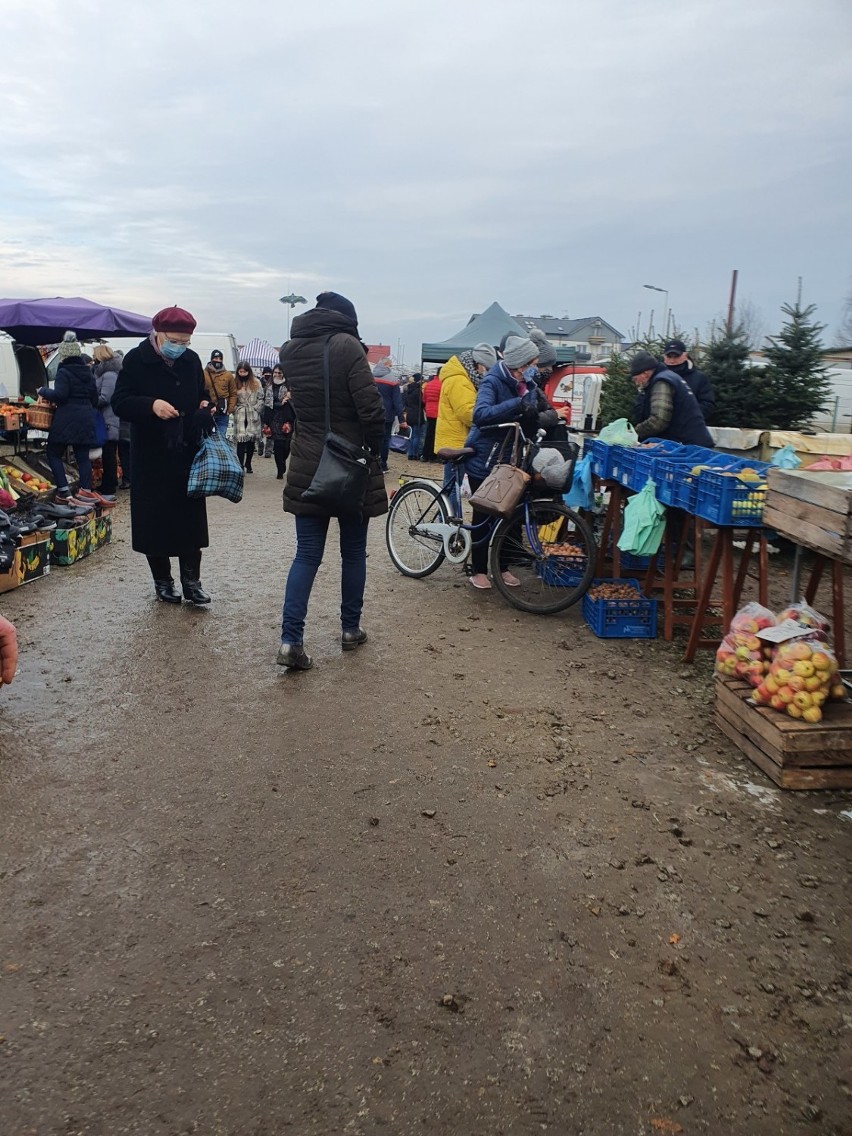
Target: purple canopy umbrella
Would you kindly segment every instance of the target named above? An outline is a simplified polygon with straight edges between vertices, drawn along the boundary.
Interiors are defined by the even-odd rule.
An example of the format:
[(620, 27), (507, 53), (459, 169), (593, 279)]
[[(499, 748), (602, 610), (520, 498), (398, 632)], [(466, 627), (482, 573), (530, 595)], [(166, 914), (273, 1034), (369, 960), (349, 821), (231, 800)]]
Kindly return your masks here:
[(107, 337), (144, 337), (151, 331), (151, 318), (111, 307), (101, 305), (80, 297), (23, 300), (15, 299), (0, 299), (0, 328), (21, 344), (37, 346), (59, 342), (65, 330), (73, 330), (81, 341)]

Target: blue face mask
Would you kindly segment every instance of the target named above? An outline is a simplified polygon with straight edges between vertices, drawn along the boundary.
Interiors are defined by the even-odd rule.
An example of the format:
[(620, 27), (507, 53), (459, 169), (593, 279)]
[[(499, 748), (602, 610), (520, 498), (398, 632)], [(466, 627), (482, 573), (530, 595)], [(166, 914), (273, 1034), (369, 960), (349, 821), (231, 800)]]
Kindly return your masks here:
[(160, 346), (160, 350), (163, 356), (168, 359), (174, 361), (181, 357), (186, 349), (185, 345), (174, 343), (166, 339)]
[(535, 381), (537, 378), (539, 373), (537, 367), (534, 365), (530, 365), (524, 372), (524, 378), (528, 381)]

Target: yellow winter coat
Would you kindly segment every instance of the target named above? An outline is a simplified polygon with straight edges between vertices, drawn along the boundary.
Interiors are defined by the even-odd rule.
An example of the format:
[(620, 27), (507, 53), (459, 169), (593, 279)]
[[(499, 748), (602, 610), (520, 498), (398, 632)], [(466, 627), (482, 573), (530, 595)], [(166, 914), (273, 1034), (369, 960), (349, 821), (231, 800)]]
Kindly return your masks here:
[(462, 448), (472, 423), (474, 405), (476, 400), (476, 391), (471, 380), (457, 356), (452, 356), (446, 364), (441, 368), (440, 375), (442, 382), (435, 438), (435, 448)]

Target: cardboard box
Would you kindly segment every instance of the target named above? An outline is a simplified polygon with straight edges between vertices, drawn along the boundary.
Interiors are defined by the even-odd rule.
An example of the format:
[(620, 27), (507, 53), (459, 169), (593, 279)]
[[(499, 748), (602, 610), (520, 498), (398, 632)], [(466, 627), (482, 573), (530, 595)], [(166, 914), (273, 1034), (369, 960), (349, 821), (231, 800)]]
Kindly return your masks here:
[(48, 532), (35, 532), (22, 538), (21, 543), (16, 552), (16, 567), (21, 585), (41, 578), (50, 572), (50, 555), (52, 540), (52, 534)]
[(85, 525), (68, 529), (57, 528), (53, 534), (51, 558), (52, 563), (61, 566), (68, 566), (82, 559), (111, 542), (112, 532), (112, 518), (107, 512), (100, 516), (91, 516)]

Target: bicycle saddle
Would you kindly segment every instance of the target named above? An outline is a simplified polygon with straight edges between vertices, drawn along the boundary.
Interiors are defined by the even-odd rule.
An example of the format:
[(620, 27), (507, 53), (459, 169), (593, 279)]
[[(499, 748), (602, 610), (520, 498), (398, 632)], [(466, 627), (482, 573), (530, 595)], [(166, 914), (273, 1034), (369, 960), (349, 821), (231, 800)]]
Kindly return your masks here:
[(436, 452), (436, 457), (443, 461), (456, 461), (466, 456), (475, 452), (474, 447), (451, 448), (447, 447), (443, 447)]

